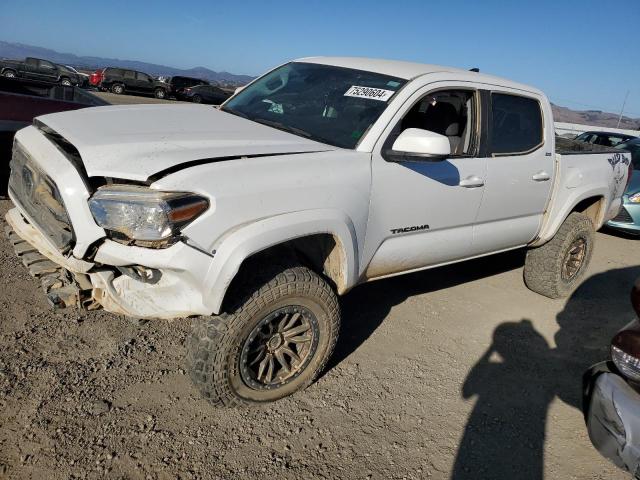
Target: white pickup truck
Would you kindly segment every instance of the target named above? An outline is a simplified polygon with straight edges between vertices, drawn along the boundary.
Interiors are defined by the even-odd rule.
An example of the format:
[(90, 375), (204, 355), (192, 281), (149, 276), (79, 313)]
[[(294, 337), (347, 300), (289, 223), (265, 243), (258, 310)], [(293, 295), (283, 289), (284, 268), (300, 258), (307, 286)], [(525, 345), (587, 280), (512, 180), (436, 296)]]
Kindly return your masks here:
[(523, 278), (530, 289), (552, 298), (568, 295), (585, 273), (594, 247), (594, 231), (617, 214), (629, 175), (630, 154), (582, 144), (555, 145), (551, 105), (543, 93), (531, 87), (476, 72), (431, 65), (356, 58), (307, 58), (288, 63), (260, 77), (218, 108), (199, 105), (106, 106), (43, 116), (15, 136), (9, 192), (15, 206), (6, 216), (9, 237), (31, 273), (40, 278), (51, 303), (60, 307), (75, 305), (136, 317), (159, 318), (195, 317), (186, 355), (192, 380), (212, 403), (228, 405), (276, 400), (309, 385), (332, 353), (340, 328), (339, 295), (364, 282), (518, 248), (528, 248)]

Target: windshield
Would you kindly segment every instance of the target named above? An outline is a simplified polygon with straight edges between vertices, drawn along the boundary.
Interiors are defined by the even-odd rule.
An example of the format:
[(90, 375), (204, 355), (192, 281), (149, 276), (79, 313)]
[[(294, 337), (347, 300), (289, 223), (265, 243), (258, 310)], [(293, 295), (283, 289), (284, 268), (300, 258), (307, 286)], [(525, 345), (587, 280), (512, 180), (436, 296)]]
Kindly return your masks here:
[(369, 72), (326, 65), (294, 62), (283, 66), (262, 77), (236, 95), (223, 106), (222, 110), (261, 123), (324, 143), (344, 148), (354, 149), (365, 133), (384, 111), (393, 95), (407, 82), (402, 79)]
[(634, 170), (640, 170), (640, 139), (634, 139), (623, 143), (619, 144), (614, 147), (616, 148), (625, 150), (630, 152), (632, 156), (632, 162)]

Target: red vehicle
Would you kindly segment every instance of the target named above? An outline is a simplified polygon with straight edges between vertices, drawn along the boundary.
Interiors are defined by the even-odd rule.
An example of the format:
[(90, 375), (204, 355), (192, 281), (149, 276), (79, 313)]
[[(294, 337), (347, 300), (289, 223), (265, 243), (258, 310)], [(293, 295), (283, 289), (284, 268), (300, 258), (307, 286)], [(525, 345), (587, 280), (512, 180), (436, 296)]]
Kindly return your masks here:
[(102, 81), (104, 76), (104, 69), (99, 69), (90, 75), (89, 79), (89, 83), (91, 86), (98, 87)]

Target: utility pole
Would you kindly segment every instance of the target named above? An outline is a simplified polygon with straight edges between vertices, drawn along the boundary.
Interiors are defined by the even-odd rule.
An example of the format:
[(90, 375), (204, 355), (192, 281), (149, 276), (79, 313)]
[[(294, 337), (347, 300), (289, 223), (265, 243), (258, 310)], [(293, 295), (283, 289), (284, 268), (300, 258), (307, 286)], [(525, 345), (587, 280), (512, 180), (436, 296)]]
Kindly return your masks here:
[(629, 94), (629, 89), (626, 93), (623, 103), (620, 113), (617, 125), (616, 129), (617, 128), (619, 128), (625, 105)]

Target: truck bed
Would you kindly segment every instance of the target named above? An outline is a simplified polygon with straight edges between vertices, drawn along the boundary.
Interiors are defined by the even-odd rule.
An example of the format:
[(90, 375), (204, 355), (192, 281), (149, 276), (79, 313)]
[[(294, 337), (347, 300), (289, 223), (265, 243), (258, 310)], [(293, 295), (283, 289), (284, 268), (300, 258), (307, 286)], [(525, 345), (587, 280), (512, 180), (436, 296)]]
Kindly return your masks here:
[(595, 144), (588, 143), (557, 136), (555, 138), (555, 152), (564, 155), (592, 153), (620, 153), (620, 150), (612, 147), (607, 147)]

